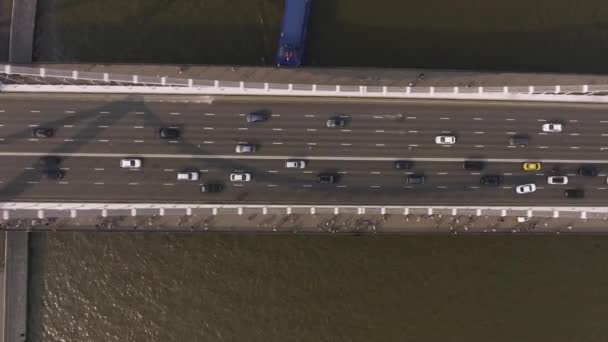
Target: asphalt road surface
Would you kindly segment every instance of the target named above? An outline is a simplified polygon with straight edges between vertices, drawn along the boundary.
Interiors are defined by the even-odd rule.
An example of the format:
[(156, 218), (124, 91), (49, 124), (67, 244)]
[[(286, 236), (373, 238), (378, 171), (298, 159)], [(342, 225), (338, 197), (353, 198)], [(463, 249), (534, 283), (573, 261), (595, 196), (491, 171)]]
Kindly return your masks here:
[[(0, 163), (1, 201), (100, 201), (327, 204), (391, 204), (578, 205), (605, 205), (608, 194), (608, 115), (606, 106), (591, 104), (515, 103), (503, 102), (347, 100), (328, 99), (217, 98), (213, 101), (196, 97), (140, 97), (73, 95), (3, 95), (0, 100)], [(61, 155), (65, 178), (60, 181), (43, 180), (35, 161), (42, 155)], [(119, 164), (121, 157), (143, 157), (143, 167), (138, 170), (120, 169)], [(208, 182), (223, 183), (226, 189), (220, 194), (201, 194), (199, 185)], [(245, 114), (262, 109), (270, 114), (268, 122), (246, 123)], [(332, 185), (317, 184), (316, 177), (319, 172), (336, 172), (340, 182)], [(158, 137), (159, 127), (179, 127), (180, 139), (164, 140)], [(183, 170), (197, 170), (202, 178), (197, 182), (177, 181), (176, 173)], [(483, 171), (465, 171), (462, 161), (468, 159), (486, 159)], [(258, 152), (251, 154), (235, 154), (235, 145), (240, 142), (257, 144)], [(597, 177), (577, 176), (577, 169), (584, 164), (593, 164), (600, 171)], [(498, 187), (482, 186), (479, 181), (482, 175), (500, 175), (503, 181)], [(514, 135), (527, 135), (531, 141), (527, 147), (510, 147), (507, 140)], [(565, 130), (560, 133), (543, 133), (540, 126), (546, 122), (562, 122)], [(539, 188), (534, 194), (516, 195), (514, 186), (533, 182)], [(54, 128), (55, 134), (50, 138), (35, 138), (30, 134), (33, 127)], [(229, 182), (229, 174), (235, 171), (251, 172), (252, 182)], [(326, 119), (339, 115), (347, 120), (346, 127), (335, 129), (325, 127)], [(285, 169), (286, 159), (304, 159), (309, 163), (305, 170)], [(443, 134), (456, 135), (457, 144), (445, 146), (435, 144), (435, 136)], [(406, 185), (406, 177), (411, 173), (426, 175), (425, 185)], [(564, 189), (585, 189), (585, 199), (564, 199)], [(522, 161), (541, 161), (543, 170), (532, 172), (521, 170)], [(552, 175), (568, 175), (569, 185), (549, 185), (546, 178)], [(396, 170), (393, 165), (394, 160), (411, 160), (416, 162), (413, 170)]]

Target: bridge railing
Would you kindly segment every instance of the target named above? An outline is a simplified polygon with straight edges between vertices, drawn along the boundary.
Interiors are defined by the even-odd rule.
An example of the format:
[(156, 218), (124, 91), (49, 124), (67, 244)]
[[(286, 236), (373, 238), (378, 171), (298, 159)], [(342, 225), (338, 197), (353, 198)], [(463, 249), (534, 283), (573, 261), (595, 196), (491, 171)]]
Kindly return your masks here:
[[(76, 86), (112, 86), (173, 88), (173, 92), (177, 92), (181, 88), (184, 93), (207, 92), (214, 94), (229, 93), (258, 95), (262, 94), (273, 95), (326, 96), (385, 97), (389, 98), (402, 97), (439, 97), (444, 96), (465, 97), (501, 96), (506, 99), (509, 95), (608, 95), (608, 85), (559, 85), (482, 87), (484, 86), (468, 87), (448, 87), (444, 86), (436, 87), (339, 85), (279, 83), (257, 82), (242, 82), (154, 76), (91, 72), (74, 70), (65, 70), (19, 66), (7, 64), (0, 66), (1, 83), (5, 85), (37, 85), (42, 86), (59, 85), (70, 86), (72, 90)], [(43, 90), (49, 88), (39, 87), (38, 89)]]

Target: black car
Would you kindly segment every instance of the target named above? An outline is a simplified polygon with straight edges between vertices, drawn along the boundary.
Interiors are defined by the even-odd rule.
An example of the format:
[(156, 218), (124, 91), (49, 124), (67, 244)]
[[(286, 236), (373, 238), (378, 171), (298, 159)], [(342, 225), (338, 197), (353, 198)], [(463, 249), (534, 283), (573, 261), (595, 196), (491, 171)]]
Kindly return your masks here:
[(501, 177), (499, 176), (493, 176), (487, 175), (489, 176), (482, 176), (480, 180), (481, 185), (496, 186), (500, 185), (501, 181)]
[(332, 184), (336, 183), (338, 178), (337, 174), (331, 173), (322, 173), (318, 175), (318, 182), (321, 184)]
[(598, 172), (596, 168), (592, 166), (583, 166), (579, 169), (578, 174), (582, 176), (586, 176), (590, 177), (597, 176)]
[(465, 170), (470, 171), (481, 171), (484, 167), (484, 163), (481, 161), (464, 161), (464, 162), (463, 166)]
[(584, 190), (582, 189), (568, 189), (564, 191), (564, 197), (569, 198), (583, 198), (584, 196)]
[(36, 127), (32, 129), (32, 136), (38, 138), (48, 138), (52, 137), (54, 132), (52, 128)]
[(254, 122), (263, 122), (268, 120), (268, 116), (266, 113), (262, 112), (253, 112), (248, 114), (247, 114), (246, 118), (247, 122), (251, 123)]
[(63, 179), (64, 175), (63, 171), (57, 168), (52, 168), (54, 169), (48, 169), (43, 171), (42, 175), (44, 179), (55, 180), (59, 180)]
[(165, 128), (160, 128), (159, 133), (160, 137), (164, 139), (174, 139), (179, 138), (180, 133), (179, 129), (170, 127), (163, 127)]
[(216, 183), (210, 183), (202, 185), (200, 189), (202, 193), (218, 193), (223, 191), (224, 187), (222, 184)]
[(394, 166), (396, 169), (405, 170), (410, 170), (413, 166), (414, 162), (410, 161), (399, 160), (394, 162)]
[(410, 175), (406, 177), (406, 182), (407, 184), (416, 185), (421, 185), (425, 183), (425, 176), (423, 175)]
[(61, 158), (56, 156), (42, 156), (37, 162), (38, 167), (45, 169), (59, 168), (58, 167), (58, 165), (61, 164)]

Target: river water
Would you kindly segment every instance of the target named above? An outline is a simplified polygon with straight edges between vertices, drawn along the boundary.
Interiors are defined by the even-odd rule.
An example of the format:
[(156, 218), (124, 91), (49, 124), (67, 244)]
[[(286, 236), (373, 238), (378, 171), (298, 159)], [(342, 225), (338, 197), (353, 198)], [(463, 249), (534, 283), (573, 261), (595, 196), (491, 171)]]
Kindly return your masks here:
[(108, 233), (56, 233), (35, 235), (33, 239), (30, 335), (28, 341), (163, 341), (460, 341), (605, 341), (608, 331), (604, 319), (608, 314), (608, 239), (599, 237), (479, 237), (430, 236), (424, 237), (388, 236), (276, 236), (142, 233), (138, 234)]

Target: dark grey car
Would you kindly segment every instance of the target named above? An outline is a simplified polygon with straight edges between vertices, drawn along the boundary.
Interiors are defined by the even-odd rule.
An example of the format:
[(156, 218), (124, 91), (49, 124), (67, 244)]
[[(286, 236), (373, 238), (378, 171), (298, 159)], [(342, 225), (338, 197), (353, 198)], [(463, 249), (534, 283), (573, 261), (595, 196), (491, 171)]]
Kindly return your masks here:
[(246, 119), (248, 123), (259, 122), (263, 122), (268, 120), (268, 116), (266, 113), (262, 112), (254, 112), (247, 114)]

